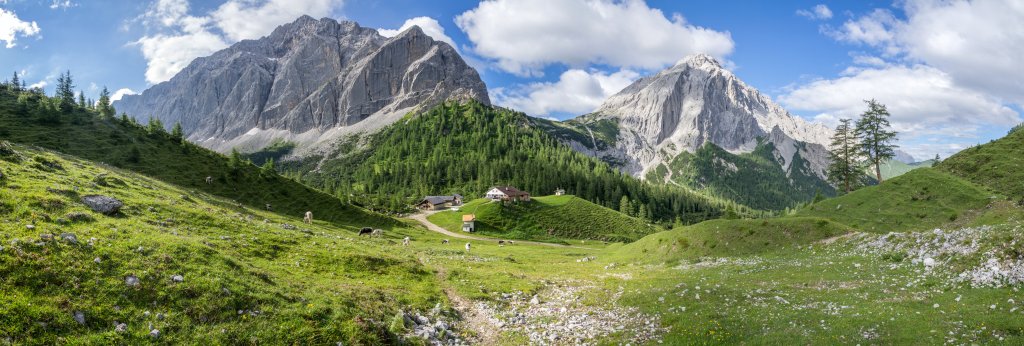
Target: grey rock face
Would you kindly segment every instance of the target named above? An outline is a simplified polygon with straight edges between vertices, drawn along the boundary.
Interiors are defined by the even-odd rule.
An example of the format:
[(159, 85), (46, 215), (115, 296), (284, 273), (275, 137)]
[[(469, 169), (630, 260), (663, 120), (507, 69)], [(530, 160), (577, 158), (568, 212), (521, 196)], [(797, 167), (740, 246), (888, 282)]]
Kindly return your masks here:
[[(707, 141), (731, 152), (750, 152), (756, 147), (758, 138), (766, 139), (775, 145), (777, 157), (784, 168), (788, 169), (796, 154), (811, 162), (811, 166), (817, 175), (823, 177), (827, 159), (826, 147), (833, 131), (823, 125), (810, 123), (789, 113), (753, 88), (746, 85), (712, 58), (703, 54), (687, 58), (674, 66), (651, 76), (644, 77), (606, 100), (598, 110), (581, 118), (584, 123), (610, 118), (619, 124), (620, 132), (614, 147), (603, 151), (581, 150), (593, 156), (613, 158), (624, 163), (624, 170), (641, 177), (660, 163), (669, 161), (683, 151), (693, 152)], [(575, 145), (578, 150), (583, 146)]]
[(123, 206), (122, 202), (112, 197), (97, 195), (88, 195), (82, 197), (82, 202), (91, 208), (93, 211), (104, 214), (109, 215), (117, 213)]
[[(306, 144), (320, 140), (328, 130), (385, 126), (415, 106), (429, 107), (448, 99), (475, 99), (489, 104), (486, 87), (475, 70), (466, 64), (453, 47), (434, 40), (416, 26), (390, 38), (385, 38), (374, 29), (360, 27), (357, 23), (326, 18), (317, 20), (304, 15), (295, 22), (281, 26), (268, 36), (260, 39), (243, 41), (207, 57), (198, 58), (169, 81), (155, 85), (139, 95), (126, 96), (113, 106), (143, 121), (152, 115), (169, 126), (179, 121), (189, 139), (216, 150), (229, 150), (231, 146), (240, 145), (244, 150), (246, 142), (267, 142), (273, 137), (280, 137)], [(384, 122), (375, 126), (355, 126), (365, 122)], [(249, 143), (258, 148), (264, 143)]]

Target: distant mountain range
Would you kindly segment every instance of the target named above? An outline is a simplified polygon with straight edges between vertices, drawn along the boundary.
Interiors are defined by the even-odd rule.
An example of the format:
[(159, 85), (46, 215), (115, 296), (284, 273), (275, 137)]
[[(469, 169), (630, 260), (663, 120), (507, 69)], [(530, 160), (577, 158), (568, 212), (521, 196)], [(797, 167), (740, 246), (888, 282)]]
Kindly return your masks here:
[(454, 48), (445, 43), (433, 40), (418, 27), (413, 27), (391, 38), (383, 37), (375, 29), (362, 27), (351, 21), (340, 22), (327, 18), (317, 20), (305, 15), (294, 22), (280, 27), (262, 39), (241, 41), (208, 57), (198, 58), (167, 82), (157, 84), (139, 95), (126, 96), (114, 104), (116, 108), (144, 121), (152, 115), (168, 125), (180, 122), (189, 139), (206, 147), (224, 152), (236, 147), (246, 151), (255, 151), (278, 139), (309, 145), (320, 143), (329, 144), (330, 140), (351, 133), (375, 131), (416, 109), (424, 110), (447, 99), (473, 99), (489, 105), (486, 86), (476, 71), (465, 63)]
[[(261, 39), (243, 41), (210, 56), (197, 59), (170, 80), (115, 103), (115, 107), (143, 120), (151, 115), (169, 125), (180, 121), (190, 141), (223, 152), (236, 148), (244, 152), (256, 152), (274, 143), (291, 142), (297, 149), (286, 158), (302, 160), (315, 156), (321, 162), (329, 160), (339, 142), (354, 143), (346, 138), (371, 135), (409, 114), (428, 110), (446, 100), (475, 100), (488, 106), (487, 88), (475, 70), (466, 64), (455, 49), (424, 34), (415, 26), (390, 39), (352, 22), (302, 17)], [(708, 55), (694, 55), (663, 71), (640, 79), (609, 99), (595, 112), (562, 122), (533, 118), (529, 123), (552, 134), (564, 144), (580, 152), (602, 160), (627, 173), (656, 184), (676, 185), (732, 199), (760, 209), (782, 209), (810, 199), (817, 193), (831, 194), (835, 191), (824, 181), (830, 128), (797, 118), (742, 81)]]

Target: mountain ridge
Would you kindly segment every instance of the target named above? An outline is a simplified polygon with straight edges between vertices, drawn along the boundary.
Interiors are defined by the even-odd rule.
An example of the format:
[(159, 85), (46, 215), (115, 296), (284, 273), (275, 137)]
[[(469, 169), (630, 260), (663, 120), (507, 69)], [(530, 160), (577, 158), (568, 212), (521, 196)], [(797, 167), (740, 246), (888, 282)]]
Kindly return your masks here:
[(155, 85), (141, 94), (126, 96), (114, 104), (116, 108), (140, 119), (153, 115), (166, 124), (181, 123), (189, 139), (209, 148), (224, 152), (236, 147), (246, 151), (258, 150), (276, 139), (284, 139), (306, 145), (322, 143), (349, 133), (370, 132), (397, 120), (416, 107), (428, 107), (449, 99), (473, 99), (489, 105), (486, 86), (474, 69), (466, 64), (452, 46), (429, 37), (418, 27), (414, 26), (391, 38), (383, 37), (375, 29), (362, 27), (354, 22), (304, 16), (291, 23), (280, 26), (269, 35), (259, 39), (242, 41), (206, 57), (197, 58), (169, 81)]

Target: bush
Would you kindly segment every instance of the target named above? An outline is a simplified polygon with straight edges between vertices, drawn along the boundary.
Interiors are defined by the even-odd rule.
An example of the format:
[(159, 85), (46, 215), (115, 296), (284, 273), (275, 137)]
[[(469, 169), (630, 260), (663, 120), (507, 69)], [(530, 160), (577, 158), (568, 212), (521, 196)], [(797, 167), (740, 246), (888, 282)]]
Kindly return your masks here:
[(13, 147), (9, 142), (5, 141), (0, 141), (0, 159), (1, 159), (13, 162), (21, 162), (21, 156)]

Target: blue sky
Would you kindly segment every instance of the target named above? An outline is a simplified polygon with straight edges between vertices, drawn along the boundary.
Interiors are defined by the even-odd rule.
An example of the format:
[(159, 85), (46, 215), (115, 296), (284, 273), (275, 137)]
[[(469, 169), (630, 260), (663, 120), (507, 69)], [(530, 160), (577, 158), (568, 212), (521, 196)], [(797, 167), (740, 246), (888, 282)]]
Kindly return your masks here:
[(170, 76), (193, 57), (207, 54), (240, 39), (257, 38), (301, 14), (357, 21), (367, 27), (394, 29), (416, 23), (437, 39), (451, 40), (470, 63), (480, 71), (496, 102), (536, 115), (563, 119), (591, 111), (601, 100), (641, 76), (655, 72), (692, 53), (709, 53), (724, 62), (739, 78), (767, 94), (795, 114), (831, 125), (839, 118), (855, 116), (863, 107), (860, 100), (874, 97), (889, 105), (904, 148), (919, 158), (948, 153), (1004, 135), (1009, 127), (1019, 122), (1024, 102), (1024, 73), (1015, 64), (1024, 54), (1024, 5), (1012, 0), (970, 1), (800, 1), (780, 2), (721, 1), (495, 0), (484, 3), (476, 1), (270, 0), (154, 0), (150, 1), (0, 0), (0, 66), (23, 73), (29, 84), (45, 83), (49, 92), (59, 71), (71, 69), (78, 87), (94, 98), (101, 86), (138, 92)]

